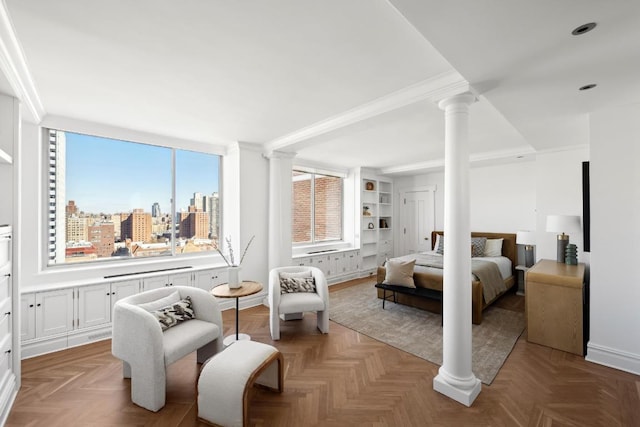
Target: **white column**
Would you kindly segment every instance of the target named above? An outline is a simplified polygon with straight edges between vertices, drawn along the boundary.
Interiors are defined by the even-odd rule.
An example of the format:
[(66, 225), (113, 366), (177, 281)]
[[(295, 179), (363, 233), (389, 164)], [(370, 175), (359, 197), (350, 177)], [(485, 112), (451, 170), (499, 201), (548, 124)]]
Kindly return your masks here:
[(268, 154), (269, 162), (269, 241), (268, 266), (269, 270), (274, 268), (291, 264), (292, 254), (292, 170), (294, 153), (273, 152)]
[(472, 94), (466, 93), (443, 99), (438, 106), (445, 111), (445, 131), (444, 234), (445, 238), (444, 251), (443, 314), (443, 363), (433, 381), (434, 389), (439, 392), (467, 406), (471, 405), (481, 390), (481, 383), (472, 372), (472, 321), (471, 254), (470, 229), (468, 119), (469, 105), (477, 100)]

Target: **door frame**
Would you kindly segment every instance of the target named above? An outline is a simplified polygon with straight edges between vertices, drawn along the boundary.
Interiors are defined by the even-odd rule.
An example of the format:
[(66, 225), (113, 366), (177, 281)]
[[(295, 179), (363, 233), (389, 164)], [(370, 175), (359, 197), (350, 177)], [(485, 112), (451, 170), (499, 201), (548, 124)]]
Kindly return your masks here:
[(403, 200), (406, 193), (421, 192), (426, 192), (431, 191), (433, 195), (433, 207), (432, 218), (433, 220), (432, 229), (435, 229), (436, 200), (435, 193), (437, 189), (437, 185), (430, 185), (403, 187), (398, 189), (398, 209), (396, 213), (399, 225), (397, 228), (396, 237), (394, 240), (394, 253), (398, 254), (403, 252), (405, 244), (404, 223), (405, 219), (404, 206)]

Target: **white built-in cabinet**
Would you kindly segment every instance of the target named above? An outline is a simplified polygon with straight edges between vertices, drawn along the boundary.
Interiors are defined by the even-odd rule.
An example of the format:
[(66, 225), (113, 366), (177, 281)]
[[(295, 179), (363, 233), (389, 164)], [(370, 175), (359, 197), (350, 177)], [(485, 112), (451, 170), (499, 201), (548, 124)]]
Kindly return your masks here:
[(323, 272), (329, 283), (333, 283), (358, 277), (360, 268), (360, 250), (335, 250), (313, 255), (308, 254), (293, 258), (292, 265), (317, 267)]
[(173, 286), (192, 286), (208, 290), (226, 281), (227, 276), (226, 269), (205, 269), (200, 270), (167, 274), (144, 276), (138, 278), (91, 284), (65, 288), (22, 293), (21, 298), (21, 326), (20, 335), (23, 357), (30, 357), (47, 352), (54, 351), (103, 339), (110, 338), (113, 307), (118, 300), (147, 290)]
[(393, 257), (393, 181), (376, 177), (363, 177), (361, 181), (361, 201), (360, 244), (362, 259), (362, 272), (374, 272), (377, 266), (382, 265), (387, 258)]

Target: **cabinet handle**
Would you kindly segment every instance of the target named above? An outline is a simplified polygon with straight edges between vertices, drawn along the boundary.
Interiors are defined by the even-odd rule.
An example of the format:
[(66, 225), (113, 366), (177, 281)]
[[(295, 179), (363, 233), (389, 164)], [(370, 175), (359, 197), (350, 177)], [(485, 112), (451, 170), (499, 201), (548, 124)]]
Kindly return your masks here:
[(111, 293), (107, 292), (106, 294), (107, 296), (111, 295)]
[(10, 354), (11, 353), (11, 349), (8, 350), (4, 352), (7, 354)]
[(11, 277), (11, 275), (12, 274), (9, 273), (5, 274), (5, 277)]
[(34, 304), (30, 304), (29, 307), (29, 308), (33, 308), (34, 306)]
[(42, 305), (39, 303), (35, 306), (39, 307)]
[(5, 315), (6, 316), (12, 315), (11, 314), (10, 310), (9, 312), (6, 312)]

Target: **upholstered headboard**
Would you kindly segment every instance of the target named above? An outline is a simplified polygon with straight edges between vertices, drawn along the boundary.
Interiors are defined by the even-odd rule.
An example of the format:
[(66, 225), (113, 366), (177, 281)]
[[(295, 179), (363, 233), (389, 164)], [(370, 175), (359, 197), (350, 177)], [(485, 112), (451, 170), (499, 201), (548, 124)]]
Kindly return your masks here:
[[(515, 269), (518, 259), (517, 254), (516, 237), (516, 233), (505, 233), (483, 232), (472, 232), (471, 237), (485, 237), (491, 239), (496, 239), (503, 238), (502, 255), (508, 258), (512, 261), (512, 272), (515, 276)], [(437, 235), (444, 235), (444, 231), (433, 231), (431, 234), (431, 239), (432, 249), (435, 244)]]

